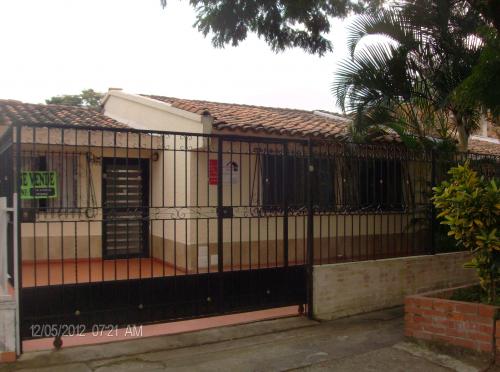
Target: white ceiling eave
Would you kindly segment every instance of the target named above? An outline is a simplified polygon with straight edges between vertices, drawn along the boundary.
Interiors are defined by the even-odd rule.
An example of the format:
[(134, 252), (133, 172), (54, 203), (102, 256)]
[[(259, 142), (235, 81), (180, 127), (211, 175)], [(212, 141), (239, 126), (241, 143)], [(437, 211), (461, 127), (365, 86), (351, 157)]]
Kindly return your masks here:
[(129, 93), (124, 92), (120, 90), (110, 90), (103, 99), (103, 106), (110, 96), (112, 96), (133, 102), (152, 108), (195, 121), (202, 123), (202, 115), (197, 114), (193, 113), (173, 107), (168, 103), (159, 101), (151, 98)]

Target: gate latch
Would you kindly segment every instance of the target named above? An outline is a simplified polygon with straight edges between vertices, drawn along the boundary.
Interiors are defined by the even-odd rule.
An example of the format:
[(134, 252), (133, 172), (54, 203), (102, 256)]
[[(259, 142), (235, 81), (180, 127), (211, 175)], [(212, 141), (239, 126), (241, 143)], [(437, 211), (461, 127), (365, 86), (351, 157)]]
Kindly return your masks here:
[(223, 206), (225, 207), (218, 207), (217, 212), (217, 216), (221, 218), (233, 218), (233, 207)]

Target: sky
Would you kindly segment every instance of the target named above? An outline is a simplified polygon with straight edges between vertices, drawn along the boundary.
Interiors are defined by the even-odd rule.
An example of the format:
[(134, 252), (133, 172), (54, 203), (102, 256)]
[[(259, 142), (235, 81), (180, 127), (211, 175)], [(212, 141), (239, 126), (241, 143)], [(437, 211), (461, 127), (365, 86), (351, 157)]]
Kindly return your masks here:
[(43, 104), (45, 99), (55, 95), (79, 93), (82, 89), (91, 88), (104, 93), (110, 87), (120, 88), (131, 93), (155, 94), (182, 98), (316, 110), (340, 111), (330, 90), (336, 63), (347, 56), (345, 22), (334, 21), (330, 38), (334, 44), (334, 51), (320, 58), (295, 48), (276, 55), (264, 41), (252, 35), (237, 47), (214, 48), (209, 37), (205, 37), (194, 28), (195, 12), (187, 0), (169, 0), (167, 8), (163, 10), (159, 0), (0, 0), (0, 42), (4, 52), (0, 60), (0, 98)]

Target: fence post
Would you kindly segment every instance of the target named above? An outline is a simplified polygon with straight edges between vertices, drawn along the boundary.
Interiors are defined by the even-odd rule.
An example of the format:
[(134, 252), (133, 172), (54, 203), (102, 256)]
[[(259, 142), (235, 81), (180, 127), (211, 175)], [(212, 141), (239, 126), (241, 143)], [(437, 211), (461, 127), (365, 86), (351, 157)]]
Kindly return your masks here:
[(307, 181), (307, 282), (307, 295), (308, 305), (307, 309), (309, 318), (313, 318), (313, 269), (314, 251), (313, 253), (314, 245), (314, 231), (313, 222), (314, 218), (313, 211), (313, 199), (312, 194), (313, 190), (312, 185), (312, 178), (315, 170), (314, 166), (312, 150), (312, 143), (311, 139), (308, 139), (308, 158)]
[(8, 244), (7, 240), (8, 230), (8, 222), (7, 201), (7, 197), (0, 197), (0, 267), (0, 298), (8, 293), (8, 252)]
[(220, 136), (217, 140), (218, 145), (217, 158), (217, 200), (218, 234), (218, 271), (219, 273), (223, 271), (223, 256), (222, 258), (223, 250), (223, 210), (222, 212), (223, 206), (223, 141)]
[(288, 161), (287, 157), (288, 153), (288, 143), (284, 141), (283, 146), (282, 169), (282, 189), (283, 201), (282, 205), (283, 211), (283, 253), (284, 267), (288, 267), (289, 254), (288, 249), (288, 197), (289, 193), (287, 192), (288, 186)]
[[(431, 240), (430, 254), (435, 254), (436, 250), (436, 213), (434, 203), (429, 199), (431, 206), (431, 222), (430, 226)], [(430, 197), (432, 197), (432, 189), (436, 184), (436, 154), (435, 149), (431, 149), (431, 184)]]
[(224, 292), (222, 275), (224, 270), (223, 263), (223, 246), (224, 242), (223, 229), (223, 141), (222, 137), (217, 137), (217, 143), (218, 147), (217, 152), (217, 225), (218, 237), (217, 242), (218, 274), (219, 299), (217, 302), (217, 309), (222, 310), (224, 306), (224, 301), (223, 296)]
[(15, 143), (15, 154), (13, 154), (13, 171), (14, 189), (12, 205), (14, 211), (13, 220), (14, 225), (13, 234), (14, 246), (13, 250), (14, 256), (14, 278), (15, 296), (17, 305), (16, 322), (16, 340), (17, 344), (16, 350), (18, 355), (22, 354), (23, 348), (21, 340), (22, 304), (22, 251), (21, 228), (21, 153), (22, 129), (20, 125), (16, 125)]

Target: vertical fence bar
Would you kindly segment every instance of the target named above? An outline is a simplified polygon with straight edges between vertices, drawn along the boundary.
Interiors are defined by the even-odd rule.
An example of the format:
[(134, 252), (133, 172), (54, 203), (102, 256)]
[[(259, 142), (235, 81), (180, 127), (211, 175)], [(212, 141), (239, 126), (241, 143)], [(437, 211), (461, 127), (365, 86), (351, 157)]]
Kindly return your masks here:
[[(288, 143), (284, 141), (283, 146), (282, 169), (282, 182), (283, 218), (283, 266), (288, 267), (289, 254), (288, 250), (289, 246), (288, 241), (288, 198), (289, 194), (287, 191), (288, 187)], [(277, 262), (277, 256), (276, 259)]]
[(9, 218), (9, 211), (7, 197), (0, 196), (0, 267), (0, 299), (4, 295), (8, 294), (9, 279), (8, 281), (9, 274), (8, 263), (8, 247), (9, 243), (8, 240)]
[[(217, 282), (219, 289), (219, 300), (217, 305), (220, 312), (223, 310), (223, 272), (224, 271), (223, 264), (223, 244), (224, 240), (223, 233), (223, 141), (220, 136), (217, 140), (218, 149), (217, 147), (217, 229), (218, 233), (217, 240), (218, 276), (219, 280)], [(210, 254), (208, 248), (208, 256)]]
[[(436, 212), (435, 207), (433, 202), (430, 199), (426, 202), (430, 202), (431, 214), (431, 220), (430, 227), (431, 241), (430, 254), (436, 254), (436, 246), (435, 248), (436, 242)], [(430, 192), (429, 199), (432, 194), (432, 189), (435, 185), (436, 181), (436, 153), (433, 148), (431, 151), (431, 183), (429, 192)]]
[(223, 256), (222, 258), (223, 250), (223, 142), (222, 138), (218, 138), (217, 167), (217, 193), (218, 235), (218, 272), (223, 272)]
[(311, 139), (308, 139), (308, 158), (307, 181), (307, 299), (308, 305), (307, 310), (309, 319), (313, 317), (313, 269), (314, 251), (313, 253), (314, 245), (314, 233), (313, 222), (314, 218), (313, 211), (313, 200), (312, 193), (313, 189), (312, 184), (312, 179), (315, 171), (313, 163), (312, 144)]
[(22, 306), (22, 266), (21, 223), (21, 194), (20, 196), (21, 188), (21, 126), (17, 124), (16, 129), (15, 144), (16, 142), (16, 153), (14, 158), (13, 171), (15, 182), (15, 193), (13, 199), (14, 219), (14, 250), (14, 263), (15, 271), (14, 276), (15, 296), (17, 305), (16, 322), (16, 350), (18, 355), (22, 354), (23, 350), (21, 339)]

